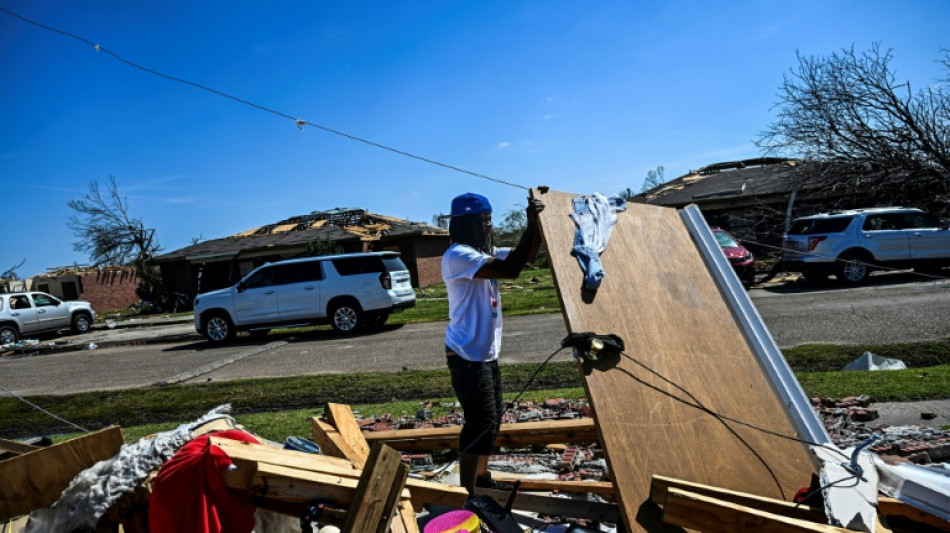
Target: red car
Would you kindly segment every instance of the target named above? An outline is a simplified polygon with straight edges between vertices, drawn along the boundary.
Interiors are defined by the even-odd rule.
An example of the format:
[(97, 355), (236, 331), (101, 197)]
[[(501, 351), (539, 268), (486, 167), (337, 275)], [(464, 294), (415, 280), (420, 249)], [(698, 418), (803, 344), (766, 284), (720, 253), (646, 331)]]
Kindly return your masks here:
[(755, 259), (752, 253), (738, 242), (729, 232), (717, 227), (711, 229), (726, 257), (729, 261), (743, 285), (747, 287), (754, 284), (755, 270)]

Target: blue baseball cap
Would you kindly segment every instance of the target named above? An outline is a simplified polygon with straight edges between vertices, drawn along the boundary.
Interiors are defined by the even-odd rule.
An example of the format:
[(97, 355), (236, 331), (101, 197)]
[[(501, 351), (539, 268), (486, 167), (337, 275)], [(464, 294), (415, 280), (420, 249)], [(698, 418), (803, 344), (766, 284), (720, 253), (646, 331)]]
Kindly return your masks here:
[(487, 198), (481, 195), (473, 193), (466, 193), (453, 198), (451, 206), (451, 216), (454, 217), (472, 214), (489, 213), (493, 212), (491, 206)]

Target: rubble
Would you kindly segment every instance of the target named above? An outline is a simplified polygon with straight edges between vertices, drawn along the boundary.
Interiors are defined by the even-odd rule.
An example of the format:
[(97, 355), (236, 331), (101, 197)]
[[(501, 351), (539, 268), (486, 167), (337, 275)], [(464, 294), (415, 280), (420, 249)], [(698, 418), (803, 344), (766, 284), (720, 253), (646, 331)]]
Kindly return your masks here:
[(812, 402), (824, 425), (835, 444), (841, 448), (856, 446), (876, 434), (881, 434), (882, 440), (869, 448), (873, 452), (896, 461), (911, 462), (918, 464), (942, 463), (950, 461), (950, 431), (943, 429), (912, 425), (894, 426), (883, 424), (874, 425), (869, 423), (878, 418), (876, 409), (870, 406), (870, 399), (864, 396), (839, 399), (829, 398), (812, 398)]

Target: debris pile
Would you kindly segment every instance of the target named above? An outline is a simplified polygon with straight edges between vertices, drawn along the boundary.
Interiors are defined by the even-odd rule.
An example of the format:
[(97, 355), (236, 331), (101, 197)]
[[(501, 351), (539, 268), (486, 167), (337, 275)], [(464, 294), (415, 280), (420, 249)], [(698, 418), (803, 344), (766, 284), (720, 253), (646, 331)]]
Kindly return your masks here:
[(950, 462), (950, 431), (937, 428), (909, 425), (901, 426), (873, 425), (868, 423), (878, 418), (878, 410), (868, 406), (871, 400), (866, 396), (839, 399), (829, 398), (812, 398), (812, 402), (835, 444), (842, 448), (857, 446), (875, 434), (881, 435), (883, 440), (868, 449), (882, 456), (888, 456), (893, 460), (925, 464)]

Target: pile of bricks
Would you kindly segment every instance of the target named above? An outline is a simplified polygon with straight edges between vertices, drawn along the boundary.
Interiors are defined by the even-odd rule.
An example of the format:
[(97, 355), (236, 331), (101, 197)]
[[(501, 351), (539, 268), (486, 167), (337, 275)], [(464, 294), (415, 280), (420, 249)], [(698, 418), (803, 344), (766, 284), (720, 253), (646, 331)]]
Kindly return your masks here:
[(950, 462), (950, 431), (922, 426), (902, 426), (872, 425), (867, 423), (878, 418), (877, 410), (869, 407), (869, 399), (865, 396), (840, 399), (829, 398), (825, 399), (813, 398), (812, 403), (823, 421), (824, 425), (835, 444), (842, 448), (854, 447), (866, 441), (874, 435), (879, 435), (882, 439), (868, 449), (891, 460), (926, 464)]

